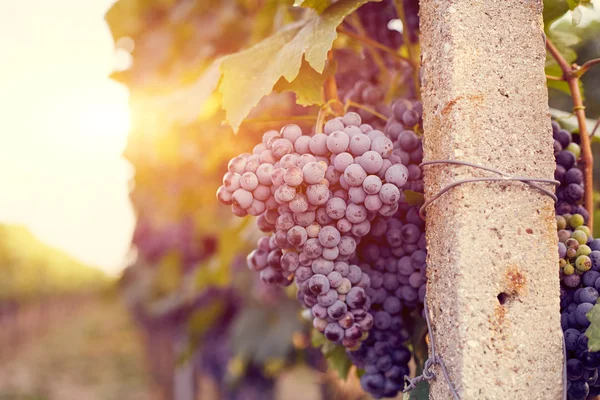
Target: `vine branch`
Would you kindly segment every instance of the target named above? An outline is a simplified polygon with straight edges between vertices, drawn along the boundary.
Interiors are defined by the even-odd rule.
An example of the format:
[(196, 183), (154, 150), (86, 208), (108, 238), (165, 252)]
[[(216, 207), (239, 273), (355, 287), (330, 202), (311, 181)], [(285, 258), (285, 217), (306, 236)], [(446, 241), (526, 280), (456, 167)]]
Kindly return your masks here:
[[(589, 219), (588, 226), (593, 231), (594, 214), (593, 213), (593, 156), (591, 150), (591, 145), (586, 122), (585, 111), (579, 85), (579, 78), (582, 73), (580, 72), (583, 68), (576, 64), (570, 65), (548, 38), (545, 45), (560, 67), (563, 73), (563, 79), (568, 83), (573, 103), (573, 112), (577, 117), (582, 154), (583, 167), (584, 173), (584, 205), (589, 214)], [(586, 70), (599, 61), (593, 60), (588, 62)]]
[(402, 32), (404, 45), (407, 47), (408, 56), (411, 61), (411, 65), (413, 68), (412, 79), (413, 77), (413, 83), (415, 87), (415, 93), (418, 99), (420, 99), (420, 86), (419, 61), (415, 60), (415, 56), (410, 39), (410, 33), (408, 27), (404, 6), (404, 2), (400, 0), (394, 0), (394, 5), (396, 9), (398, 16), (402, 22), (403, 27)]
[(576, 72), (577, 76), (580, 77), (586, 72), (593, 66), (597, 64), (600, 64), (600, 58), (596, 59), (590, 60), (584, 63)]

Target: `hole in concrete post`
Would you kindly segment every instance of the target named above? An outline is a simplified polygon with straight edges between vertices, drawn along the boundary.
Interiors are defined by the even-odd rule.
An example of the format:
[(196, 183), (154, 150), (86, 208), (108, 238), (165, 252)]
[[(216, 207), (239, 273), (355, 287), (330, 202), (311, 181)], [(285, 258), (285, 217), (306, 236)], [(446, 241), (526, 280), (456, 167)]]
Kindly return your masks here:
[(497, 298), (500, 304), (503, 305), (509, 301), (510, 300), (510, 296), (508, 293), (502, 292), (499, 294), (498, 294)]

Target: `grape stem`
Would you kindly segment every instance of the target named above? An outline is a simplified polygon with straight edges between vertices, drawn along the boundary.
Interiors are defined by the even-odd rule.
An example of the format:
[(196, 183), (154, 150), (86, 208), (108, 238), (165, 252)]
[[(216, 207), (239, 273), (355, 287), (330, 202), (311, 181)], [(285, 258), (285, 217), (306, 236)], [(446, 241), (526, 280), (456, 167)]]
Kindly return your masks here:
[(252, 118), (248, 118), (243, 121), (245, 123), (264, 123), (292, 121), (315, 121), (318, 117), (314, 115), (305, 115), (303, 116), (292, 116), (274, 117)]
[(388, 118), (382, 114), (371, 108), (362, 104), (354, 102), (350, 100), (349, 99), (346, 103), (345, 110), (347, 113), (348, 108), (353, 107), (361, 109), (366, 111), (372, 114), (386, 122), (388, 121)]
[[(336, 114), (341, 115), (343, 112), (343, 105), (339, 99), (337, 84), (335, 78), (335, 74), (330, 73), (325, 80), (325, 85), (324, 92), (325, 96), (326, 104), (329, 104), (332, 110)], [(330, 50), (327, 57), (328, 59), (328, 63), (333, 63), (333, 52)]]
[(380, 50), (392, 55), (397, 59), (408, 63), (414, 68), (416, 68), (414, 61), (409, 59), (405, 57), (400, 56), (396, 51), (369, 38), (365, 36), (351, 31), (347, 29), (342, 27), (338, 27), (337, 31), (366, 45)]
[(584, 74), (593, 66), (597, 64), (600, 64), (600, 57), (596, 59), (590, 60), (586, 62), (574, 72), (578, 77), (580, 77)]
[(401, 0), (394, 0), (394, 5), (396, 9), (398, 16), (402, 22), (403, 27), (402, 32), (404, 45), (406, 46), (408, 53), (408, 57), (413, 67), (413, 71), (412, 76), (415, 89), (415, 93), (416, 97), (420, 100), (420, 90), (419, 67), (419, 60), (415, 60), (415, 56), (410, 39), (410, 33), (408, 27), (404, 6), (404, 2)]
[(574, 64), (570, 65), (560, 53), (551, 40), (547, 39), (546, 46), (548, 50), (560, 67), (563, 73), (562, 79), (568, 83), (573, 103), (573, 113), (576, 115), (578, 122), (584, 172), (584, 205), (589, 214), (588, 226), (593, 231), (594, 214), (593, 211), (593, 156), (591, 150), (591, 145), (586, 122), (585, 109), (582, 99), (579, 83), (579, 77), (593, 65), (599, 61), (593, 60), (585, 63), (586, 68), (583, 72), (579, 72), (584, 68)]
[[(391, 80), (391, 75), (386, 67), (383, 59), (379, 53), (376, 48), (368, 46), (367, 45), (366, 49), (369, 54), (378, 68), (381, 74), (384, 75), (385, 80)], [(358, 36), (369, 39), (367, 33), (362, 24), (358, 15), (352, 14), (348, 19), (348, 24), (356, 30)]]

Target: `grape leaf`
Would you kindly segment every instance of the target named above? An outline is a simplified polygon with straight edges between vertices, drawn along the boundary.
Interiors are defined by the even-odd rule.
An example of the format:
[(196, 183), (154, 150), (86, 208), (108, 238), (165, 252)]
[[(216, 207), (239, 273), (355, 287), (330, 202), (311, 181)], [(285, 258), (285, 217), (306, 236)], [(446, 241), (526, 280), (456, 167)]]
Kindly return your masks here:
[(331, 3), (331, 1), (329, 0), (295, 0), (294, 5), (294, 6), (299, 7), (303, 7), (315, 9), (318, 13), (322, 13)]
[[(223, 107), (226, 111), (227, 120), (236, 132), (242, 121), (262, 97), (270, 93), (275, 85), (282, 77), (289, 82), (293, 82), (300, 72), (303, 58), (319, 74), (323, 73), (328, 52), (337, 36), (336, 28), (344, 18), (369, 0), (341, 0), (325, 9), (322, 14), (288, 25), (281, 30), (250, 48), (223, 58), (221, 66), (222, 77), (219, 89), (223, 96)], [(305, 97), (304, 94), (299, 93), (299, 97)]]
[(422, 381), (417, 384), (415, 389), (403, 395), (403, 400), (429, 400), (429, 383), (426, 381)]
[(584, 334), (589, 338), (588, 347), (590, 351), (600, 351), (600, 305), (596, 304), (587, 314), (587, 318), (591, 323)]
[(420, 205), (419, 206), (424, 204), (424, 195), (421, 193), (409, 190), (403, 190), (403, 192), (405, 199), (408, 204), (413, 206), (418, 205)]
[(544, 0), (543, 17), (545, 26), (547, 27), (554, 21), (562, 17), (565, 13), (569, 11), (570, 6), (567, 2), (573, 0)]
[(323, 346), (326, 342), (327, 344), (327, 340), (325, 337), (322, 333), (315, 329), (313, 329), (311, 333), (311, 345), (314, 347), (318, 347)]
[(347, 379), (348, 373), (352, 365), (344, 347), (339, 345), (337, 345), (330, 351), (325, 355), (329, 369), (336, 371), (340, 379), (345, 380)]
[(314, 69), (309, 66), (307, 62), (303, 60), (298, 76), (292, 82), (288, 82), (285, 78), (281, 77), (274, 87), (274, 91), (281, 92), (289, 91), (296, 94), (296, 102), (301, 105), (307, 106), (315, 104), (322, 104), (325, 102), (324, 93), (324, 83), (326, 78), (335, 72), (335, 68), (328, 64), (325, 70), (322, 74), (317, 73)]

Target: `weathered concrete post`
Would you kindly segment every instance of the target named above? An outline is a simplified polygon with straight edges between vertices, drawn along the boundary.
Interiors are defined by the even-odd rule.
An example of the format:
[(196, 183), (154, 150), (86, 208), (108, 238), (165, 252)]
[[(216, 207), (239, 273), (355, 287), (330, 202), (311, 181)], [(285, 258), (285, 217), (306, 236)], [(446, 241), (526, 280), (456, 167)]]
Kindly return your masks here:
[[(560, 325), (557, 241), (552, 198), (520, 182), (480, 182), (464, 184), (452, 189), (427, 209), (428, 274), (428, 301), (438, 353), (444, 360), (461, 399), (483, 400), (488, 399), (509, 400), (560, 399), (562, 394), (562, 334)], [(545, 45), (542, 28), (542, 0), (421, 0), (421, 12), (425, 159), (470, 161), (518, 176), (552, 179), (554, 168), (553, 146), (544, 71)], [(426, 197), (430, 198), (446, 185), (460, 179), (494, 175), (471, 167), (452, 165), (425, 166)], [(430, 399), (443, 400), (452, 398), (439, 368), (435, 368), (438, 378), (432, 382)]]

